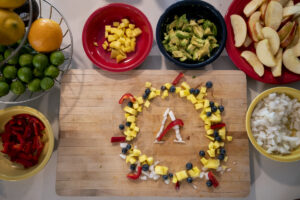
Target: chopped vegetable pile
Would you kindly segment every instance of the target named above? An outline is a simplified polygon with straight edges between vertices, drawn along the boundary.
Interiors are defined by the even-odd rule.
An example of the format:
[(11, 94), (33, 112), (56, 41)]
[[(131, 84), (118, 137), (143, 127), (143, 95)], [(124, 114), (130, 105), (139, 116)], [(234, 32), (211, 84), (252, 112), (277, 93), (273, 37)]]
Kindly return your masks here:
[(173, 22), (167, 25), (166, 32), (164, 36), (163, 44), (165, 49), (172, 54), (173, 57), (178, 59), (182, 62), (187, 60), (196, 61), (202, 61), (209, 57), (213, 49), (219, 47), (218, 42), (216, 38), (217, 34), (217, 29), (214, 23), (208, 20), (203, 19), (195, 20), (188, 20), (186, 17), (186, 13), (180, 17), (176, 16)]
[(43, 136), (43, 132), (45, 128), (44, 124), (37, 118), (31, 115), (27, 114), (20, 114), (19, 115), (15, 115), (12, 119), (5, 124), (5, 129), (3, 133), (1, 133), (1, 137), (3, 146), (3, 150), (1, 152), (9, 156), (10, 160), (14, 162), (18, 163), (24, 166), (24, 168), (28, 168), (33, 166), (37, 164), (41, 153), (43, 149), (44, 145), (42, 140)]

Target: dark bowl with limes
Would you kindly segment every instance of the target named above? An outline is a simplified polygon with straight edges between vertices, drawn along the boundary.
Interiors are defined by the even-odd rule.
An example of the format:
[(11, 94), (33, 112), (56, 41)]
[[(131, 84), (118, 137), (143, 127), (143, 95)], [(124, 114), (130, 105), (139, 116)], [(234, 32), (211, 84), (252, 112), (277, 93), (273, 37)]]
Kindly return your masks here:
[[(156, 29), (156, 38), (158, 46), (162, 54), (170, 61), (179, 66), (187, 68), (198, 68), (203, 67), (211, 63), (217, 59), (220, 55), (224, 49), (226, 41), (227, 36), (227, 32), (226, 25), (224, 19), (220, 13), (215, 7), (208, 3), (204, 1), (198, 0), (183, 0), (175, 3), (168, 7), (159, 19)], [(214, 23), (217, 29), (217, 33), (216, 37), (219, 47), (212, 50), (210, 57), (205, 58), (205, 60), (201, 61), (197, 61), (187, 60), (183, 62), (176, 58), (172, 57), (172, 53), (168, 52), (165, 48), (163, 44), (165, 34), (167, 30), (167, 26), (173, 21), (175, 16), (180, 16), (184, 14), (185, 14), (188, 20), (194, 19), (192, 20), (204, 19), (209, 20)]]

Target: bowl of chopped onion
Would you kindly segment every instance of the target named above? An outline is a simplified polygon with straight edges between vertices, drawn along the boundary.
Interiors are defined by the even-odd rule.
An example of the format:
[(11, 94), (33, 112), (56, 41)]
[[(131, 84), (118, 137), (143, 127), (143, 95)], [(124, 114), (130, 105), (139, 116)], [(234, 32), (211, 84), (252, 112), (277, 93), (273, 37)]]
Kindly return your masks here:
[(275, 161), (282, 162), (292, 162), (300, 160), (300, 92), (299, 90), (287, 87), (276, 87), (265, 91), (260, 94), (251, 102), (246, 115), (246, 126), (248, 137), (255, 148), (264, 156)]

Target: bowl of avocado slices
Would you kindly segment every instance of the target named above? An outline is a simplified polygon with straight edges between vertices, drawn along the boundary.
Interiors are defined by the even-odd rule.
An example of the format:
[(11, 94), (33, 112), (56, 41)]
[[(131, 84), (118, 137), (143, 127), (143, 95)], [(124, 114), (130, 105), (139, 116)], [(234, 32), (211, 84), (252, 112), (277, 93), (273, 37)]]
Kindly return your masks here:
[(158, 46), (162, 54), (170, 61), (181, 67), (192, 68), (197, 68), (205, 66), (211, 63), (219, 57), (225, 46), (227, 34), (226, 25), (224, 19), (218, 10), (208, 3), (200, 0), (183, 0), (185, 1), (180, 1), (168, 7), (159, 20), (156, 29), (156, 38)]

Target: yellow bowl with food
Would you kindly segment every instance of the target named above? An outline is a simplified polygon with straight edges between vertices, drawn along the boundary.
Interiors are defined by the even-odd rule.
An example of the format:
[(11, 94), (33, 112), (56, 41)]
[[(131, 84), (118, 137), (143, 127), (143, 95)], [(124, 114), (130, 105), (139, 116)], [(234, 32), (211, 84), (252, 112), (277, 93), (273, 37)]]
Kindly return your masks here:
[(260, 94), (253, 100), (248, 109), (246, 116), (246, 126), (248, 137), (253, 145), (261, 154), (270, 159), (280, 162), (292, 162), (300, 160), (300, 124), (295, 122), (300, 119), (300, 92), (299, 90), (287, 87), (277, 87), (265, 91)]
[(0, 180), (16, 181), (28, 178), (36, 174), (44, 168), (50, 158), (53, 151), (54, 143), (54, 135), (50, 124), (46, 117), (41, 113), (33, 108), (22, 106), (15, 106), (0, 110)]

